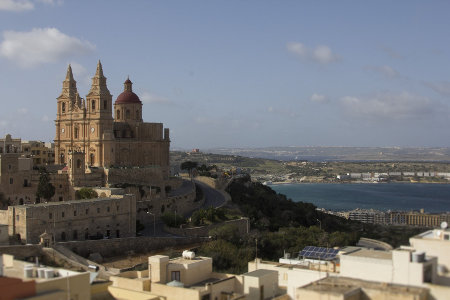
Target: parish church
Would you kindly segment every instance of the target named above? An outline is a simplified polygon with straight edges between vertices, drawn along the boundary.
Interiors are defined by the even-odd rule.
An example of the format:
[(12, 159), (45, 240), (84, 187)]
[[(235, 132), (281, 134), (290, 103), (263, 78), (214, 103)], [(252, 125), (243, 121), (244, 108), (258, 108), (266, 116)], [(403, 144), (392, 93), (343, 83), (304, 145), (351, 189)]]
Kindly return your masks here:
[[(70, 64), (68, 67), (61, 94), (57, 99), (57, 114), (55, 122), (56, 127), (55, 144), (55, 163), (71, 165), (76, 168), (104, 168), (119, 167), (123, 168), (132, 167), (157, 167), (161, 170), (163, 177), (167, 178), (169, 170), (169, 153), (170, 141), (168, 128), (163, 128), (163, 123), (147, 123), (142, 120), (142, 103), (139, 97), (133, 92), (132, 83), (129, 78), (124, 83), (124, 91), (112, 102), (113, 97), (108, 89), (101, 62), (99, 60), (90, 90), (84, 99), (79, 95)], [(74, 153), (83, 154), (82, 159), (78, 159), (74, 164), (70, 161)]]

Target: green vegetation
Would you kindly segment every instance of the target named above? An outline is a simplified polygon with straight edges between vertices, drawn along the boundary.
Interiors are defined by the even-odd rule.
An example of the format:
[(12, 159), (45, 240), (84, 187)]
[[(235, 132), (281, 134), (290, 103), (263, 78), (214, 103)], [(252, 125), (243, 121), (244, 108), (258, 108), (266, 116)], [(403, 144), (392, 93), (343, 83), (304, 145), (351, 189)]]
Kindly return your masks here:
[(311, 203), (295, 202), (259, 183), (251, 183), (249, 175), (233, 181), (227, 190), (232, 197), (233, 205), (237, 206), (244, 216), (249, 218), (252, 230), (251, 235), (240, 237), (238, 230), (229, 225), (213, 230), (209, 233), (215, 240), (204, 244), (197, 250), (200, 255), (213, 257), (215, 271), (240, 273), (246, 271), (248, 261), (255, 258), (257, 246), (258, 257), (268, 260), (277, 261), (285, 251), (294, 255), (306, 246), (341, 247), (356, 244), (360, 237), (377, 239), (388, 243), (395, 247), (407, 244), (410, 236), (423, 232), (423, 228), (400, 227), (366, 224), (349, 220), (317, 211), (315, 206)]
[(167, 212), (163, 214), (161, 218), (165, 225), (171, 227), (178, 227), (183, 224), (186, 223), (186, 219), (182, 216), (178, 214), (176, 214), (172, 212)]
[(42, 168), (40, 171), (39, 183), (38, 184), (36, 195), (39, 198), (43, 198), (47, 200), (48, 201), (54, 196), (55, 192), (55, 187), (51, 184), (50, 180), (50, 176), (46, 169)]
[(228, 220), (225, 214), (225, 210), (221, 208), (217, 208), (209, 207), (211, 208), (204, 209), (200, 209), (194, 212), (192, 216), (191, 217), (191, 224), (195, 226), (209, 225), (210, 224), (220, 222), (227, 220)]
[(191, 161), (186, 161), (182, 163), (181, 162), (180, 168), (183, 170), (188, 170), (190, 177), (192, 174), (192, 170), (196, 168), (197, 168), (198, 164), (197, 162)]
[(97, 198), (98, 196), (97, 192), (95, 191), (91, 188), (81, 188), (75, 192), (75, 196), (76, 200), (85, 199), (90, 199)]

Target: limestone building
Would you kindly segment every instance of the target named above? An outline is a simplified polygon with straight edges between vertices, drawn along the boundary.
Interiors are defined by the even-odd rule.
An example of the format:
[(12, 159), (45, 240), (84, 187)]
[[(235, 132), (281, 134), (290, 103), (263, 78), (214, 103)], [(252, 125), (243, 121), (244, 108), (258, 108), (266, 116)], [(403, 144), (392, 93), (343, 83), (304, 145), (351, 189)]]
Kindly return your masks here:
[(92, 79), (92, 86), (85, 100), (81, 98), (77, 90), (76, 84), (69, 64), (61, 95), (57, 99), (57, 108), (55, 144), (55, 164), (68, 164), (68, 154), (75, 151), (84, 153), (86, 166), (90, 166), (107, 168), (113, 166), (138, 166), (142, 167), (153, 166), (159, 166), (163, 174), (167, 177), (169, 166), (169, 148), (170, 144), (169, 129), (164, 129), (162, 123), (147, 123), (142, 121), (142, 103), (137, 95), (132, 90), (132, 83), (128, 78), (124, 84), (124, 90), (117, 98), (113, 105), (112, 96), (107, 87), (106, 80), (99, 60), (95, 76)]

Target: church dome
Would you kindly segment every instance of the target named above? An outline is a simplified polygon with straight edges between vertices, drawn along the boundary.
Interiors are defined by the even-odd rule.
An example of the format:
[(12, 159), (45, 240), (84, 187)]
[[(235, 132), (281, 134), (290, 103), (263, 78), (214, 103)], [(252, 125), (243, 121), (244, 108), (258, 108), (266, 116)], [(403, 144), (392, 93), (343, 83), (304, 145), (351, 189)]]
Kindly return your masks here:
[(137, 95), (133, 92), (132, 91), (132, 83), (128, 77), (127, 79), (124, 83), (124, 90), (117, 98), (115, 102), (117, 104), (136, 103), (141, 103), (141, 101)]
[(124, 103), (141, 103), (141, 102), (139, 98), (134, 92), (128, 91), (124, 91), (118, 96), (115, 102), (115, 103), (119, 104)]

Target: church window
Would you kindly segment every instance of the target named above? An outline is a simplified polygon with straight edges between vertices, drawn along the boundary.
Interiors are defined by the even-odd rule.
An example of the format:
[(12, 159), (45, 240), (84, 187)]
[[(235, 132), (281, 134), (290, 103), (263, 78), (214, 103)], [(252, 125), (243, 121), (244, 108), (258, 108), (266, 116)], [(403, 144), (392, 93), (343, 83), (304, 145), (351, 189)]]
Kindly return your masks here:
[(139, 110), (137, 110), (136, 113), (136, 118), (138, 121), (140, 117), (139, 116)]
[(76, 215), (77, 217), (77, 211), (75, 209), (73, 213), (75, 217)]
[(62, 113), (65, 113), (65, 108), (66, 110), (65, 105), (65, 103), (63, 102), (61, 106), (62, 108), (61, 107)]
[(126, 119), (129, 119), (130, 117), (130, 110), (127, 109), (126, 112)]
[(78, 235), (77, 230), (73, 230), (73, 239), (76, 240), (78, 239)]
[(107, 108), (107, 102), (105, 99), (103, 102), (104, 109), (106, 110)]
[(65, 232), (62, 232), (61, 235), (61, 240), (65, 241), (66, 240), (66, 236)]
[(74, 137), (77, 138), (78, 138), (79, 134), (79, 130), (78, 127), (76, 127), (74, 133)]
[(10, 178), (9, 182), (11, 183), (9, 184), (13, 184), (13, 178)]
[(63, 211), (61, 214), (62, 219), (63, 218), (65, 217), (65, 213)]
[(117, 119), (120, 119), (120, 110), (117, 110)]
[(95, 100), (92, 100), (92, 110), (95, 110)]
[(95, 156), (92, 152), (90, 155), (90, 165), (94, 165), (95, 161)]

